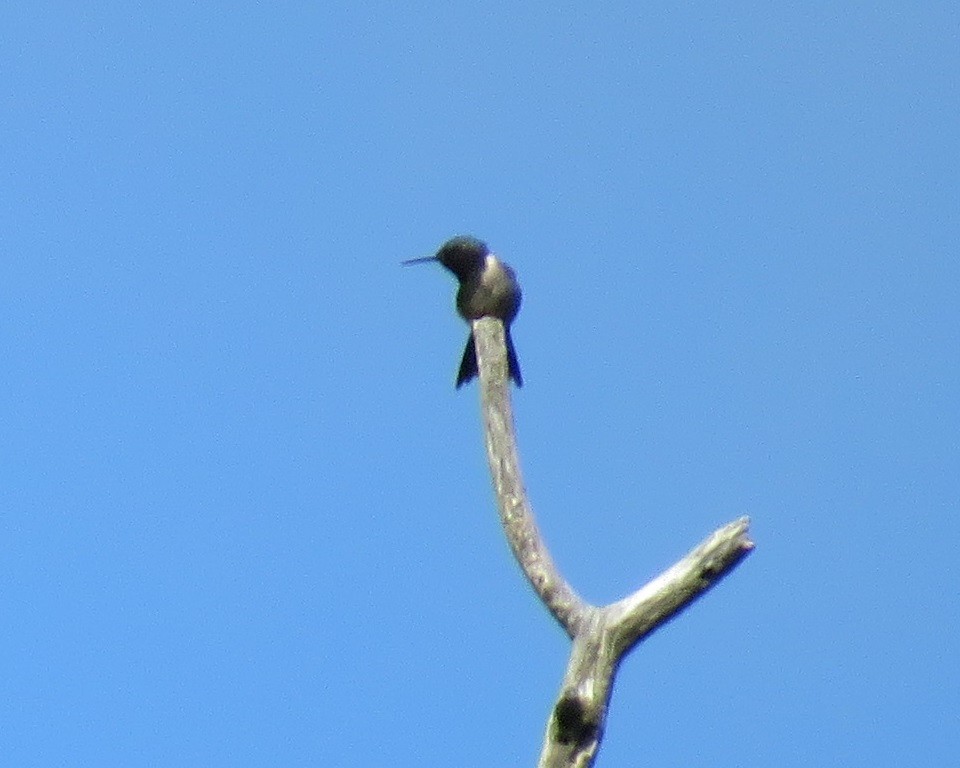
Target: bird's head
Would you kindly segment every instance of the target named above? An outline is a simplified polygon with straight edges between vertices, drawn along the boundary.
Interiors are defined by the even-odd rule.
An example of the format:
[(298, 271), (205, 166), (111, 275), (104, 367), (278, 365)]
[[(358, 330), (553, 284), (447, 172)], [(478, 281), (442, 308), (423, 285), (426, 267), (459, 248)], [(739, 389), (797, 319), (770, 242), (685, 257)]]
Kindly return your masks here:
[(402, 263), (407, 264), (421, 263), (431, 261), (436, 261), (453, 273), (461, 281), (465, 280), (469, 275), (482, 269), (485, 258), (490, 252), (486, 243), (472, 236), (458, 236), (449, 240), (442, 245), (435, 256), (412, 259)]

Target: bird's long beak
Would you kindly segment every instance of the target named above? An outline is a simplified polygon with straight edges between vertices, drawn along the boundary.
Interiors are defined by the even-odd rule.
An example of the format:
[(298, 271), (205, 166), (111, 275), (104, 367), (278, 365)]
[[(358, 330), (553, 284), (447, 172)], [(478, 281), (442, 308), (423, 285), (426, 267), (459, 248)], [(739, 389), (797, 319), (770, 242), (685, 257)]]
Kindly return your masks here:
[(424, 257), (418, 258), (402, 261), (402, 265), (407, 265), (434, 261), (438, 261), (438, 257), (434, 256)]

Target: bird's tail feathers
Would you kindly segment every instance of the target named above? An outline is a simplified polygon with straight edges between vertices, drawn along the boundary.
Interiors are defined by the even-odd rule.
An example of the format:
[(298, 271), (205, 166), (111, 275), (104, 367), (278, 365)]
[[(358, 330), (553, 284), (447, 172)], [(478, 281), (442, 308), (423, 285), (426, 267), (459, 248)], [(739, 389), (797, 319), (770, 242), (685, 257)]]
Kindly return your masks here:
[[(466, 343), (462, 357), (457, 377), (456, 384), (457, 389), (477, 376), (479, 372), (473, 333), (471, 331)], [(518, 358), (509, 329), (507, 328), (505, 334), (507, 352), (509, 377), (515, 382), (518, 387), (524, 386)]]
[(478, 375), (478, 366), (473, 333), (471, 331), (467, 340), (462, 357), (457, 377), (456, 384), (457, 389), (474, 378)]

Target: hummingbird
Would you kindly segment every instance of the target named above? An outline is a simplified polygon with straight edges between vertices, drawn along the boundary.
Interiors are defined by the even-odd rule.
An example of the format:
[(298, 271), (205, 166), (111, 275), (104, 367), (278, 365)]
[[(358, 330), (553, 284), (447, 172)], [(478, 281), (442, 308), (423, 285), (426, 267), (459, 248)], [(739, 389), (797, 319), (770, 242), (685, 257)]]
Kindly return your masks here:
[[(467, 323), (484, 316), (498, 317), (504, 322), (509, 375), (518, 386), (522, 386), (522, 375), (510, 332), (510, 325), (519, 311), (522, 294), (513, 269), (490, 252), (487, 244), (472, 236), (456, 236), (442, 245), (435, 256), (412, 259), (401, 262), (405, 265), (436, 261), (454, 274), (459, 283), (456, 301), (457, 311)], [(466, 343), (456, 381), (457, 390), (479, 374), (472, 329)]]

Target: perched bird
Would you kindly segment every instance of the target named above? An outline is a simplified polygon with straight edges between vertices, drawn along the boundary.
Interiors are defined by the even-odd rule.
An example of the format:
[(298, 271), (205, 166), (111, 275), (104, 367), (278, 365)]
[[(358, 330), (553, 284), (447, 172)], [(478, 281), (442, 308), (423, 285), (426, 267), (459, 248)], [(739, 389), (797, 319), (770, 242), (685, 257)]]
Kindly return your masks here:
[[(444, 243), (435, 256), (407, 260), (402, 264), (412, 264), (436, 261), (454, 274), (459, 282), (456, 303), (459, 314), (468, 322), (484, 316), (498, 317), (504, 322), (509, 374), (517, 386), (522, 386), (522, 375), (510, 332), (510, 325), (519, 311), (522, 293), (513, 270), (491, 253), (486, 243), (470, 236), (457, 236)], [(456, 382), (457, 388), (479, 375), (473, 334), (471, 329), (463, 354)]]

